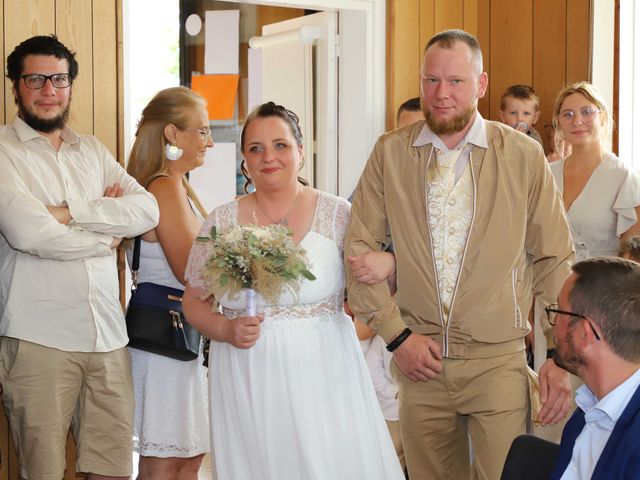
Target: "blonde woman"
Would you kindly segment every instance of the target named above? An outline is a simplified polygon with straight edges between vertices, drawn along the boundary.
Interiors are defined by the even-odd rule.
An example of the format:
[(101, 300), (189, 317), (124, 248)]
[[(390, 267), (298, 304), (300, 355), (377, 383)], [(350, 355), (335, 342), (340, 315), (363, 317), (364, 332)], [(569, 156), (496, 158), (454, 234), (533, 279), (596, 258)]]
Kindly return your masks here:
[[(191, 245), (201, 226), (206, 213), (187, 181), (185, 174), (203, 165), (207, 148), (213, 147), (205, 101), (199, 95), (184, 87), (176, 87), (160, 91), (143, 110), (126, 170), (156, 198), (160, 211), (160, 221), (157, 227), (143, 235), (141, 245), (139, 282), (150, 282), (184, 290), (184, 275)], [(186, 362), (130, 348), (135, 395), (134, 444), (140, 455), (138, 480), (195, 480), (204, 454), (210, 451), (208, 414), (207, 371), (202, 365), (202, 358)], [(127, 255), (131, 262), (131, 247)]]
[(585, 81), (566, 86), (558, 95), (555, 103), (553, 120), (555, 129), (559, 132), (561, 139), (571, 144), (573, 152), (565, 158), (550, 164), (557, 186), (562, 193), (566, 212), (571, 229), (576, 251), (576, 260), (603, 255), (616, 256), (620, 242), (640, 231), (640, 176), (609, 150), (612, 122), (608, 109), (598, 89)]

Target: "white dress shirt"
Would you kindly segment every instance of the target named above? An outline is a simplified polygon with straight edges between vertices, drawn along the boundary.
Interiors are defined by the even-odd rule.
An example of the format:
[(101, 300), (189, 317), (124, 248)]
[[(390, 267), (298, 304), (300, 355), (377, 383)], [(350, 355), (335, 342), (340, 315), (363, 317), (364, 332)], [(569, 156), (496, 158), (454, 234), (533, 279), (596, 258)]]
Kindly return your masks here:
[(582, 385), (576, 392), (576, 405), (585, 412), (585, 426), (576, 439), (572, 453), (571, 459), (563, 475), (560, 480), (586, 480), (591, 478), (596, 465), (618, 420), (640, 384), (640, 370), (637, 370), (634, 374), (599, 401), (586, 385)]
[[(159, 214), (155, 198), (138, 184), (115, 160), (106, 148), (93, 136), (79, 135), (66, 126), (60, 134), (63, 142), (57, 151), (45, 137), (17, 117), (12, 124), (0, 127), (0, 298), (2, 310), (0, 318), (0, 335), (13, 337), (66, 351), (102, 352), (116, 350), (128, 342), (122, 309), (120, 304), (115, 251), (110, 246), (115, 238), (132, 237), (154, 228), (158, 221)], [(73, 220), (67, 225), (58, 223), (45, 207), (67, 205)], [(125, 192), (120, 198), (104, 198), (104, 190), (118, 182)]]

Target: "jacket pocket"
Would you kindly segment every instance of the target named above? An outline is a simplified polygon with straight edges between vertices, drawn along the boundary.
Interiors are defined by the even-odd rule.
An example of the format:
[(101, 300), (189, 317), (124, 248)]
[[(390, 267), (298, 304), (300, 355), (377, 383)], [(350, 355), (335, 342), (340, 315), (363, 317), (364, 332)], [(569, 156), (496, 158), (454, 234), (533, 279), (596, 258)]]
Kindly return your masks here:
[(518, 303), (517, 280), (518, 280), (518, 269), (514, 268), (511, 275), (512, 293), (514, 312), (514, 328), (523, 328), (524, 324), (522, 315), (521, 310)]

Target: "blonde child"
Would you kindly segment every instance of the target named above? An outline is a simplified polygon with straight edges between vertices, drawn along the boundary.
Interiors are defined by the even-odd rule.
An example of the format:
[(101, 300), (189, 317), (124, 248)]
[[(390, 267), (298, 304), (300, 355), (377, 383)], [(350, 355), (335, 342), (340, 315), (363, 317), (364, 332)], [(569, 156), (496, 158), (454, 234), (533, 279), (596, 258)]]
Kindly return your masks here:
[(539, 99), (536, 93), (532, 87), (525, 85), (511, 85), (504, 93), (501, 99), (501, 109), (499, 113), (499, 117), (500, 121), (521, 132), (526, 134), (538, 142), (543, 145), (542, 139), (539, 133), (535, 130), (534, 126), (537, 122), (540, 116), (539, 105)]

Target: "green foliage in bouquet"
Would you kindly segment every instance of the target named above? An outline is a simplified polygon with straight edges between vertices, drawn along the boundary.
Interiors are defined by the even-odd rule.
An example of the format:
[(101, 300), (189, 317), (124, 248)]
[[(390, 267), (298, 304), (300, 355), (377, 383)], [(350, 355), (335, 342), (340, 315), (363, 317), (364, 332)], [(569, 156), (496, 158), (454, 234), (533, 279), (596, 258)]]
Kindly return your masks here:
[(240, 291), (245, 288), (251, 288), (270, 302), (276, 303), (284, 288), (289, 288), (292, 292), (297, 293), (299, 286), (298, 280), (303, 277), (309, 280), (317, 279), (308, 269), (305, 250), (301, 247), (294, 245), (291, 231), (284, 225), (272, 224), (267, 226), (245, 225), (237, 225), (219, 233), (214, 225), (210, 232), (210, 237), (197, 237), (197, 241), (210, 242), (211, 254), (204, 265), (203, 278), (208, 291), (212, 293), (215, 286), (219, 294), (228, 294), (231, 299), (235, 299)]

